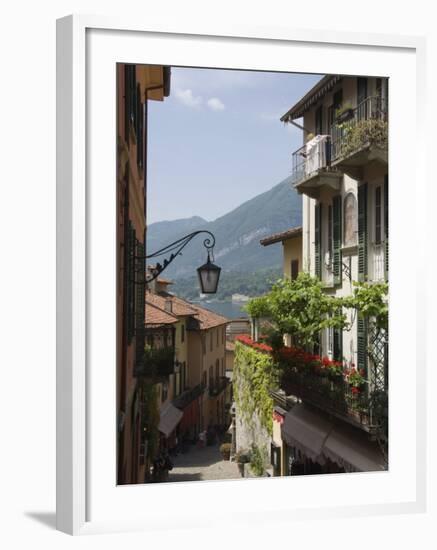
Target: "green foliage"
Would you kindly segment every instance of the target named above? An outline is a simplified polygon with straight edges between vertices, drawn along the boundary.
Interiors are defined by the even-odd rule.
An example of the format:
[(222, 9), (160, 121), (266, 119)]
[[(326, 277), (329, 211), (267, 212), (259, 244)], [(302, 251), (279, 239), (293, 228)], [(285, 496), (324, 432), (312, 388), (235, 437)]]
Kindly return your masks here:
[(258, 446), (253, 445), (251, 449), (250, 458), (250, 467), (255, 476), (262, 476), (265, 472), (267, 461), (267, 454), (264, 449), (260, 449)]
[(328, 327), (344, 329), (346, 325), (346, 318), (342, 311), (342, 299), (327, 295), (323, 290), (323, 285), (321, 281), (307, 273), (301, 272), (296, 279), (292, 280), (287, 279), (279, 280), (275, 283), (268, 294), (250, 301), (247, 306), (247, 310), (252, 318), (266, 317), (270, 319), (277, 331), (281, 334), (292, 334), (296, 344), (302, 347), (315, 342), (321, 330)]
[(346, 156), (367, 145), (373, 145), (381, 149), (387, 149), (388, 139), (388, 125), (386, 121), (378, 119), (370, 119), (366, 120), (362, 120), (353, 124), (344, 123), (343, 125), (337, 125), (343, 129), (342, 138), (343, 145), (341, 151), (341, 156)]
[(159, 443), (159, 434), (158, 427), (160, 419), (160, 415), (158, 401), (158, 393), (156, 385), (150, 384), (145, 381), (139, 382), (140, 401), (142, 405), (141, 409), (142, 411), (141, 424), (145, 439), (148, 443), (147, 452), (147, 457), (151, 460), (153, 460), (157, 452)]
[(388, 283), (384, 282), (379, 283), (359, 282), (354, 282), (354, 292), (353, 296), (344, 298), (343, 303), (345, 307), (356, 309), (364, 318), (375, 318), (376, 326), (381, 329), (388, 329)]
[[(388, 328), (388, 304), (387, 300), (388, 284), (382, 283), (354, 282), (354, 292), (353, 296), (339, 298), (327, 295), (324, 291), (322, 281), (303, 272), (294, 280), (285, 279), (276, 281), (269, 293), (263, 296), (250, 300), (246, 308), (250, 316), (254, 318), (269, 318), (274, 328), (280, 335), (289, 334), (293, 336), (297, 346), (304, 347), (315, 342), (321, 330), (330, 327), (348, 330), (348, 326), (344, 312), (345, 309), (356, 309), (363, 317), (376, 319), (377, 328)], [(274, 335), (269, 335), (270, 341), (273, 345)]]
[(233, 379), (235, 400), (239, 411), (242, 415), (242, 419), (249, 425), (253, 426), (254, 420), (254, 416), (257, 415), (261, 424), (267, 431), (270, 435), (272, 432), (272, 415), (273, 401), (268, 391), (277, 386), (278, 374), (271, 354), (261, 352), (237, 342), (235, 348), (235, 355)]

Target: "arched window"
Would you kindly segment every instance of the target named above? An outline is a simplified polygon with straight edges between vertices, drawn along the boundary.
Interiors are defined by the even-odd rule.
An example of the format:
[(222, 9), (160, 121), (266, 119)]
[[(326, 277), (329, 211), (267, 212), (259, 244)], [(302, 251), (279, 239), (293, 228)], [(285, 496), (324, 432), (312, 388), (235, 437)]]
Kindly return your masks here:
[(344, 243), (343, 241), (344, 246), (353, 246), (357, 244), (357, 206), (356, 199), (353, 193), (348, 193), (344, 200)]

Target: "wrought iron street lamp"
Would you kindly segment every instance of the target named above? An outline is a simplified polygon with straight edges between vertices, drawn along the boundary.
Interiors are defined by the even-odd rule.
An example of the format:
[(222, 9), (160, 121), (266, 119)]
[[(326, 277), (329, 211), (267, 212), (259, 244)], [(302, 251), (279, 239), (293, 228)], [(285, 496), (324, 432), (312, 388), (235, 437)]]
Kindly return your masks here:
[(202, 294), (213, 294), (217, 292), (217, 290), (221, 269), (221, 268), (211, 262), (209, 253), (208, 251), (207, 262), (201, 266), (197, 269), (199, 282), (201, 289)]
[(187, 235), (151, 254), (141, 257), (136, 257), (137, 260), (148, 260), (170, 254), (162, 263), (157, 263), (153, 268), (150, 275), (145, 278), (145, 284), (149, 283), (156, 279), (176, 258), (194, 237), (200, 234), (207, 234), (210, 236), (204, 240), (203, 244), (207, 251), (207, 262), (197, 269), (200, 287), (203, 294), (213, 294), (217, 292), (218, 285), (221, 269), (211, 261), (211, 256), (213, 260), (213, 251), (215, 244), (215, 237), (210, 231), (204, 230), (198, 230)]

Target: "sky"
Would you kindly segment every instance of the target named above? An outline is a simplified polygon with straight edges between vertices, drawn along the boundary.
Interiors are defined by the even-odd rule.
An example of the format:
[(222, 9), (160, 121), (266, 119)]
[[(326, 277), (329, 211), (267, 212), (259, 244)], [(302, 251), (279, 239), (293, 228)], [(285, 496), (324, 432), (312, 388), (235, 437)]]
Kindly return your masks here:
[(282, 123), (279, 118), (306, 93), (322, 76), (318, 75), (171, 67), (171, 93), (163, 102), (149, 101), (148, 142), (148, 224), (158, 221), (186, 218), (196, 215), (211, 221), (227, 213), (249, 199), (273, 187), (291, 174), (292, 152), (300, 146), (302, 141), (301, 131), (292, 125)]

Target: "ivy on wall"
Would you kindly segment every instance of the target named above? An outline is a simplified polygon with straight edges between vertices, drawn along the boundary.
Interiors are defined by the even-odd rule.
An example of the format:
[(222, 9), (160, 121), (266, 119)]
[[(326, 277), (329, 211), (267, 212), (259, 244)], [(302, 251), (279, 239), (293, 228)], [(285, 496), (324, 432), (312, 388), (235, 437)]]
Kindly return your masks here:
[(277, 386), (278, 378), (277, 368), (271, 355), (254, 349), (237, 342), (235, 347), (234, 376), (233, 381), (235, 398), (236, 404), (243, 420), (246, 424), (253, 427), (255, 414), (257, 416), (262, 426), (271, 436), (273, 426), (272, 415), (273, 401), (268, 391)]

